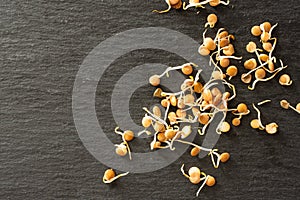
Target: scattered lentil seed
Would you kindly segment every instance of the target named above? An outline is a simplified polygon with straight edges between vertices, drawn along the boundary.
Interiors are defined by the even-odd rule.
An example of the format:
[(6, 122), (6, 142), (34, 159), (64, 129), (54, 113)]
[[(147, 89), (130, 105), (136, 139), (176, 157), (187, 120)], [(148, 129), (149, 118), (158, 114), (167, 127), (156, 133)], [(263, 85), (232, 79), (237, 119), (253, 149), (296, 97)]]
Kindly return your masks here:
[(248, 75), (244, 73), (245, 74), (242, 74), (241, 78), (242, 82), (246, 83), (246, 84), (250, 83), (252, 79), (252, 75), (250, 74), (248, 74)]
[(296, 107), (294, 107), (291, 105), (290, 104), (287, 100), (281, 100), (280, 102), (280, 106), (285, 109), (289, 109), (290, 108), (295, 111), (299, 114), (300, 114), (300, 103), (297, 104)]
[(255, 52), (257, 47), (255, 43), (251, 41), (251, 42), (248, 43), (246, 47), (247, 52), (252, 53), (254, 53)]
[(145, 116), (144, 118), (143, 116), (142, 123), (143, 127), (147, 128), (148, 126), (149, 128), (152, 122), (152, 118), (149, 116)]
[(223, 53), (227, 56), (232, 56), (235, 52), (234, 48), (232, 44), (229, 44), (229, 45), (223, 48)]
[(262, 33), (262, 32), (259, 26), (253, 26), (251, 29), (251, 31), (252, 35), (256, 36), (260, 36)]
[(263, 32), (261, 35), (261, 41), (263, 42), (267, 42), (270, 38), (270, 34), (267, 32)]
[(194, 157), (197, 156), (199, 154), (200, 150), (201, 149), (197, 147), (193, 147), (191, 150), (190, 154), (192, 154), (190, 155)]
[(216, 49), (216, 45), (213, 39), (209, 37), (205, 37), (207, 38), (204, 38), (203, 44), (207, 49), (211, 51)]
[(269, 22), (265, 22), (261, 25), (263, 25), (263, 31), (269, 32), (271, 28), (271, 23)]
[(259, 120), (258, 119), (255, 119), (251, 120), (250, 124), (253, 129), (258, 129), (260, 127)]
[(194, 91), (197, 93), (201, 93), (203, 88), (203, 86), (200, 82), (196, 82), (193, 87), (194, 87)]
[(164, 107), (166, 107), (170, 104), (168, 99), (164, 99), (161, 101), (161, 105)]
[(160, 133), (158, 133), (157, 138), (159, 141), (160, 142), (165, 142), (167, 139), (164, 133), (162, 132)]
[(162, 89), (160, 88), (158, 88), (154, 91), (153, 96), (155, 97), (162, 98), (161, 93), (162, 93)]
[(158, 86), (160, 83), (160, 77), (158, 75), (154, 75), (149, 78), (149, 83), (153, 86)]
[(207, 24), (206, 22), (205, 27), (210, 26), (210, 28), (213, 28), (217, 22), (218, 18), (217, 19), (217, 15), (213, 14), (209, 14), (211, 15), (208, 15), (207, 20)]
[(232, 125), (237, 126), (239, 126), (241, 122), (239, 118), (234, 118), (232, 121)]
[(227, 162), (229, 160), (230, 156), (230, 154), (226, 152), (225, 152), (221, 154), (220, 157), (220, 161), (223, 163)]
[(257, 67), (257, 63), (255, 59), (253, 58), (249, 59), (244, 62), (244, 64), (245, 69), (251, 70), (256, 68)]
[(239, 105), (238, 103), (237, 110), (239, 113), (246, 113), (248, 110), (248, 108), (246, 104), (244, 103), (240, 103)]
[(292, 84), (292, 80), (291, 80), (289, 75), (288, 74), (284, 74), (280, 76), (279, 81), (280, 84), (286, 86), (288, 86)]
[(229, 132), (230, 128), (230, 124), (227, 122), (223, 122), (221, 126), (220, 127), (220, 131), (224, 133)]
[(230, 63), (230, 60), (227, 58), (222, 58), (220, 61), (220, 66), (224, 68), (228, 67)]
[(103, 178), (103, 182), (107, 184), (112, 182), (123, 176), (125, 176), (130, 172), (123, 173), (116, 176), (114, 175), (116, 175), (113, 169), (107, 169), (104, 173)]
[(188, 75), (190, 75), (193, 71), (193, 67), (189, 64), (186, 65), (182, 67), (184, 68), (181, 69), (183, 74)]
[(258, 68), (255, 72), (255, 78), (257, 79), (261, 79), (265, 78), (266, 74), (265, 70), (261, 68), (259, 70)]
[(126, 141), (132, 141), (134, 138), (134, 133), (132, 131), (128, 130), (127, 129), (124, 133), (124, 137)]
[(230, 77), (229, 80), (233, 77), (237, 75), (238, 71), (237, 67), (233, 65), (232, 65), (228, 67), (226, 71), (226, 75), (228, 75)]
[(218, 4), (228, 5), (229, 4), (229, 0), (226, 2), (219, 0), (210, 0), (209, 2), (210, 6), (214, 7), (220, 5)]
[(259, 57), (260, 60), (264, 62), (265, 62), (269, 60), (269, 56), (266, 54), (260, 54)]
[(271, 51), (273, 47), (273, 46), (270, 42), (267, 42), (263, 43), (263, 49), (267, 51), (267, 52), (271, 52)]
[(281, 107), (285, 109), (289, 109), (290, 104), (289, 104), (287, 100), (281, 100), (280, 103)]
[(206, 185), (212, 187), (210, 186), (214, 186), (216, 182), (214, 177), (209, 175), (208, 174), (208, 178), (206, 182)]
[(266, 127), (266, 132), (269, 134), (275, 134), (277, 131), (278, 125), (277, 124), (273, 122), (274, 123), (267, 124)]
[(117, 155), (122, 156), (128, 155), (127, 154), (127, 147), (123, 144), (119, 144), (121, 145), (116, 145), (116, 149), (115, 150)]
[(201, 45), (198, 50), (199, 54), (203, 56), (206, 56), (210, 54), (210, 50), (208, 50), (208, 48), (203, 45)]

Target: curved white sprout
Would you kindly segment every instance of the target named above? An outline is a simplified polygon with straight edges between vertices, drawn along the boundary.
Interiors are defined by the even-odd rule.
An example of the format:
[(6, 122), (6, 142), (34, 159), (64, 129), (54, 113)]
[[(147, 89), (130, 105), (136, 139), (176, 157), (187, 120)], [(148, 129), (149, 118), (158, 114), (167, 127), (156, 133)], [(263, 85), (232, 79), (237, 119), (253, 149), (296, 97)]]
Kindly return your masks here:
[[(200, 192), (205, 185), (209, 177), (210, 176), (206, 176), (206, 174), (202, 179), (203, 180), (204, 180), (202, 184), (198, 190), (196, 194), (197, 198), (198, 197)], [(200, 179), (200, 180), (201, 180), (201, 179)]]
[(257, 111), (258, 115), (258, 117), (257, 118), (259, 123), (260, 129), (265, 129), (265, 126), (262, 124), (261, 119), (261, 114), (259, 109), (253, 104), (252, 103), (253, 108)]
[(158, 10), (154, 10), (151, 12), (164, 13), (169, 12), (171, 8), (170, 0), (165, 0), (166, 4), (167, 2), (168, 8), (165, 10), (160, 11)]

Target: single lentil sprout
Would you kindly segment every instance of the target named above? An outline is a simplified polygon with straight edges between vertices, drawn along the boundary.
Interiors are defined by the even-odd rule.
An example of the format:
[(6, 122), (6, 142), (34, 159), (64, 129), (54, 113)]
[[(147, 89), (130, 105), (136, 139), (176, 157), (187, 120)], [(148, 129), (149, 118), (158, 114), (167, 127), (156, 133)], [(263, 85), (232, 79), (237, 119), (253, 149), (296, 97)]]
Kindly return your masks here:
[(218, 4), (228, 5), (229, 4), (229, 0), (226, 2), (219, 0), (210, 0), (209, 2), (210, 6), (214, 7), (220, 5)]
[(300, 114), (300, 103), (297, 104), (296, 107), (291, 106), (289, 102), (286, 100), (281, 100), (280, 103), (281, 107), (285, 109), (289, 109), (290, 108), (295, 111), (299, 114)]
[(240, 103), (239, 105), (238, 103), (237, 110), (239, 113), (246, 113), (248, 110), (247, 105), (244, 103)]
[(235, 53), (234, 46), (231, 44), (229, 44), (229, 45), (223, 48), (223, 53), (227, 56), (231, 56)]
[[(223, 37), (225, 40), (225, 36), (226, 37), (230, 34), (226, 31), (223, 31), (219, 33), (218, 37), (222, 39)], [(227, 41), (228, 41), (228, 40), (227, 39)]]
[(273, 50), (273, 46), (270, 42), (267, 42), (263, 43), (263, 49), (267, 51), (267, 52), (271, 52), (272, 48)]
[(197, 167), (192, 167), (188, 170), (188, 174), (185, 173), (183, 167), (184, 169), (184, 163), (181, 168), (181, 171), (184, 176), (189, 179), (190, 182), (194, 184), (198, 184), (201, 180), (200, 178), (201, 172), (199, 168)]
[(207, 24), (206, 22), (205, 27), (210, 26), (210, 28), (213, 28), (217, 22), (218, 18), (217, 19), (217, 15), (213, 14), (209, 14), (211, 15), (208, 15), (207, 20)]
[(152, 118), (149, 116), (145, 116), (144, 118), (143, 116), (142, 123), (143, 127), (147, 128), (150, 127), (150, 126), (152, 122)]
[(272, 27), (270, 22), (265, 22), (262, 24), (263, 26), (264, 31), (269, 32), (271, 28)]
[(261, 35), (261, 41), (263, 42), (267, 42), (270, 38), (270, 34), (267, 32), (263, 32)]
[(157, 138), (160, 142), (165, 142), (167, 139), (164, 133), (162, 132), (160, 133), (158, 133)]
[(269, 56), (266, 54), (260, 54), (259, 57), (260, 60), (264, 62), (265, 62), (269, 60)]
[(257, 47), (255, 43), (251, 41), (251, 42), (248, 43), (246, 47), (247, 52), (252, 53), (254, 53), (255, 52)]
[(162, 89), (160, 88), (158, 88), (154, 91), (153, 96), (155, 97), (162, 98), (161, 92), (162, 94)]
[(267, 124), (266, 127), (266, 132), (269, 134), (275, 134), (277, 131), (278, 126), (274, 121), (273, 123)]
[(232, 125), (237, 126), (239, 126), (241, 122), (239, 118), (234, 118), (232, 121)]
[(107, 169), (104, 174), (103, 179), (104, 180), (108, 181), (109, 180), (110, 180), (115, 177), (115, 173), (113, 169)]
[(227, 162), (229, 160), (230, 156), (230, 154), (226, 152), (225, 152), (221, 154), (220, 157), (220, 161), (223, 163)]
[(196, 147), (193, 147), (191, 150), (190, 155), (194, 157), (198, 155), (200, 151), (200, 148)]
[(265, 70), (261, 68), (260, 68), (255, 71), (255, 75), (256, 79), (261, 79), (265, 78), (266, 74)]
[(193, 71), (193, 67), (189, 64), (186, 65), (185, 64), (181, 70), (183, 74), (188, 75), (192, 74)]
[(199, 54), (203, 56), (206, 56), (210, 54), (210, 50), (208, 50), (208, 48), (203, 45), (201, 45), (198, 50)]
[(219, 42), (220, 47), (222, 48), (229, 45), (229, 41), (228, 38), (221, 38)]
[(251, 31), (252, 35), (256, 36), (260, 36), (262, 33), (262, 32), (259, 26), (255, 25), (257, 26), (253, 26), (251, 29)]
[(160, 77), (158, 75), (154, 75), (149, 78), (149, 83), (153, 86), (158, 86), (160, 83)]
[(104, 183), (108, 184), (111, 183), (119, 178), (127, 175), (128, 173), (129, 175), (129, 172), (123, 173), (116, 176), (116, 175), (113, 169), (107, 169), (104, 173), (103, 178), (104, 179), (102, 179)]
[(252, 79), (252, 75), (250, 74), (244, 74), (246, 73), (242, 74), (241, 78), (242, 82), (246, 83), (246, 84), (250, 83)]
[(251, 70), (256, 68), (257, 67), (257, 63), (255, 59), (253, 58), (249, 59), (244, 62), (244, 64), (245, 69)]
[(216, 49), (216, 45), (213, 39), (209, 37), (205, 37), (207, 38), (204, 38), (203, 44), (207, 49), (211, 51), (215, 49)]
[(224, 68), (228, 67), (230, 63), (230, 60), (227, 58), (224, 58), (220, 59), (220, 66)]
[(237, 75), (238, 71), (237, 67), (232, 65), (228, 67), (226, 71), (226, 75), (230, 76), (229, 80), (233, 77)]
[(224, 133), (229, 132), (230, 128), (230, 124), (228, 122), (224, 122), (221, 124), (220, 131)]
[(127, 155), (127, 147), (123, 144), (119, 144), (121, 145), (116, 145), (116, 149), (115, 150), (116, 154), (123, 157), (123, 156)]
[(127, 130), (125, 131), (124, 132), (124, 139), (127, 141), (132, 141), (134, 138), (134, 133), (132, 131), (128, 130)]
[(164, 98), (161, 102), (161, 104), (163, 107), (167, 107), (169, 103), (169, 100), (165, 99)]
[(251, 119), (250, 126), (254, 129), (258, 129), (260, 127), (259, 120), (257, 119), (253, 119), (252, 121)]
[(208, 114), (200, 114), (198, 118), (199, 123), (203, 124), (204, 125), (208, 123), (210, 118)]
[(170, 103), (172, 106), (176, 106), (177, 104), (177, 99), (175, 95), (172, 95), (170, 98)]
[(281, 100), (280, 103), (281, 107), (285, 109), (289, 109), (290, 104), (286, 101), (288, 100)]
[(206, 185), (210, 187), (215, 185), (216, 182), (214, 177), (209, 175), (208, 174), (208, 178), (206, 182)]
[(203, 89), (203, 85), (199, 82), (195, 83), (193, 87), (194, 87), (194, 91), (197, 93), (201, 93)]
[(284, 74), (280, 76), (279, 81), (280, 84), (286, 86), (288, 86), (292, 84), (292, 80), (291, 80), (289, 75), (288, 74)]

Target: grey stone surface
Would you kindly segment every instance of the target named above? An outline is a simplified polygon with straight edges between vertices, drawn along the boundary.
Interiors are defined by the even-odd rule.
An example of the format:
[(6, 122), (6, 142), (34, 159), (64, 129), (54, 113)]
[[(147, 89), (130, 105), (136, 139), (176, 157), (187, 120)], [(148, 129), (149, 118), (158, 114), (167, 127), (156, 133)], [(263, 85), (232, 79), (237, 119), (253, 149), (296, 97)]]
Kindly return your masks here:
[[(2, 0), (0, 5), (0, 33), (1, 37), (0, 48), (0, 165), (0, 199), (193, 199), (198, 187), (189, 183), (180, 173), (179, 168), (183, 162), (188, 166), (197, 165), (206, 172), (217, 177), (217, 185), (212, 188), (205, 187), (198, 199), (297, 199), (299, 191), (299, 137), (300, 125), (299, 114), (289, 110), (282, 110), (277, 103), (284, 98), (294, 104), (300, 101), (299, 79), (300, 71), (298, 62), (299, 52), (299, 5), (296, 0), (284, 1), (233, 0), (228, 7), (222, 6), (205, 10), (201, 9), (199, 14), (192, 10), (187, 12), (175, 11), (162, 15), (151, 13), (152, 9), (164, 8), (164, 0), (130, 1), (110, 0), (95, 1), (87, 0), (78, 1), (62, 0), (46, 1), (42, 0), (28, 1)], [(182, 32), (201, 42), (201, 35), (206, 16), (212, 12), (218, 13), (220, 21), (217, 27), (226, 27), (236, 35), (235, 45), (238, 55), (249, 57), (244, 48), (249, 41), (255, 39), (248, 34), (251, 26), (267, 20), (279, 24), (274, 33), (279, 39), (275, 55), (289, 65), (285, 72), (291, 74), (294, 81), (292, 87), (281, 87), (275, 80), (259, 85), (255, 91), (248, 91), (237, 77), (232, 80), (237, 85), (238, 95), (232, 107), (243, 101), (248, 104), (270, 98), (273, 102), (262, 107), (263, 119), (266, 123), (276, 121), (280, 126), (278, 135), (270, 136), (251, 129), (248, 125), (251, 119), (256, 115), (254, 111), (243, 119), (241, 127), (232, 129), (231, 133), (222, 136), (217, 145), (220, 150), (230, 151), (232, 159), (217, 170), (212, 167), (208, 158), (199, 160), (189, 157), (187, 153), (173, 164), (153, 173), (130, 175), (110, 185), (103, 184), (100, 180), (106, 167), (93, 158), (81, 143), (73, 123), (71, 102), (73, 82), (79, 66), (87, 54), (102, 41), (119, 32), (138, 27), (161, 26)], [(115, 126), (110, 109), (110, 95), (114, 84), (125, 72), (138, 65), (148, 62), (153, 62), (173, 65), (184, 62), (179, 58), (169, 53), (152, 50), (144, 50), (133, 52), (118, 59), (106, 73), (99, 83), (97, 94), (97, 109), (99, 121), (113, 142), (120, 141), (112, 132)], [(133, 118), (137, 121), (143, 115), (137, 110), (155, 100), (150, 98), (153, 88), (143, 86), (132, 98), (131, 108)], [(137, 140), (132, 144), (140, 147), (136, 151), (145, 151), (146, 141)], [(241, 74), (244, 70), (241, 63), (237, 63)]]

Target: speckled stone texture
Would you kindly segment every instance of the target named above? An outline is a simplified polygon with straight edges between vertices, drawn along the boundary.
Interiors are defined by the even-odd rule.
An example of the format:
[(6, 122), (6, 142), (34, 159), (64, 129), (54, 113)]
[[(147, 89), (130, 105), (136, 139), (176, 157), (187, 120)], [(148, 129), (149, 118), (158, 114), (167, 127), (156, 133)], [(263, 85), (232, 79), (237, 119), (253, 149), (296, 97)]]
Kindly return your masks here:
[[(297, 200), (299, 191), (299, 161), (300, 119), (298, 114), (290, 110), (283, 110), (279, 105), (279, 101), (284, 98), (295, 104), (300, 101), (300, 68), (297, 60), (299, 56), (299, 3), (295, 0), (286, 1), (232, 0), (229, 6), (221, 6), (214, 8), (201, 9), (198, 15), (194, 9), (187, 12), (175, 11), (162, 15), (150, 12), (154, 9), (162, 9), (166, 7), (163, 0), (130, 0), (126, 1), (116, 0), (83, 0), (79, 1), (63, 0), (46, 1), (42, 0), (28, 1), (2, 0), (0, 8), (0, 61), (0, 199), (133, 199), (243, 199), (247, 200), (260, 199), (280, 200), (285, 199)], [(187, 153), (171, 165), (153, 173), (130, 175), (110, 185), (103, 184), (100, 180), (106, 167), (94, 158), (84, 147), (77, 134), (72, 117), (72, 90), (75, 77), (80, 65), (89, 52), (102, 41), (119, 32), (134, 28), (154, 26), (166, 27), (186, 34), (200, 42), (207, 14), (216, 12), (220, 20), (216, 28), (225, 27), (236, 36), (235, 44), (237, 55), (242, 55), (245, 59), (251, 57), (243, 50), (250, 40), (259, 41), (248, 33), (251, 26), (267, 20), (279, 24), (274, 33), (279, 39), (275, 55), (290, 67), (284, 71), (290, 74), (294, 82), (291, 87), (281, 87), (276, 79), (259, 85), (255, 91), (249, 91), (239, 78), (235, 78), (231, 81), (236, 85), (238, 92), (237, 98), (229, 106), (236, 106), (240, 101), (249, 104), (271, 98), (272, 103), (264, 105), (261, 109), (263, 113), (263, 121), (267, 123), (275, 121), (279, 124), (279, 133), (273, 136), (252, 130), (248, 124), (256, 115), (253, 109), (250, 115), (243, 118), (241, 127), (233, 128), (231, 132), (222, 136), (217, 145), (221, 151), (229, 151), (232, 159), (217, 170), (212, 168), (209, 158), (202, 159), (190, 158)], [(116, 143), (120, 139), (112, 132), (115, 126), (110, 109), (110, 95), (114, 84), (125, 72), (138, 65), (148, 62), (162, 63), (170, 65), (182, 64), (183, 60), (170, 53), (149, 49), (129, 53), (115, 61), (100, 80), (97, 92), (96, 106), (99, 120), (105, 131), (112, 141)], [(180, 173), (179, 169), (182, 163), (199, 166), (206, 172), (215, 176), (218, 184), (212, 188), (205, 187), (199, 198), (195, 198), (195, 193), (198, 187), (190, 183)], [(143, 113), (138, 110), (150, 103), (158, 101), (150, 97), (154, 89), (146, 86), (139, 89), (132, 98), (130, 105), (132, 117), (138, 122)], [(148, 150), (145, 141), (136, 140), (132, 144), (139, 147), (138, 151)], [(241, 73), (245, 72), (241, 63), (237, 63)]]

